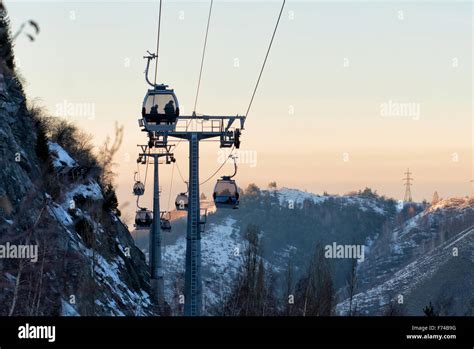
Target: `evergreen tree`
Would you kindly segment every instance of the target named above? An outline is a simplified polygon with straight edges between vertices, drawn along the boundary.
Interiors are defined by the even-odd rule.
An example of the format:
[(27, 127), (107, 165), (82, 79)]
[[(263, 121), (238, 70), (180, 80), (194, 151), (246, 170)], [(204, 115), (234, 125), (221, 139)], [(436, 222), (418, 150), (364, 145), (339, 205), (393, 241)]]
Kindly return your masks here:
[(46, 162), (51, 161), (48, 144), (47, 143), (48, 140), (46, 134), (43, 124), (39, 121), (36, 122), (37, 134), (36, 143), (35, 148), (36, 154), (41, 162)]
[(118, 201), (115, 190), (112, 184), (107, 184), (103, 192), (104, 199), (103, 204), (103, 209), (106, 211), (114, 213), (118, 216), (122, 215), (121, 214), (120, 210), (118, 208)]
[(277, 187), (277, 183), (274, 181), (273, 181), (269, 183), (268, 186), (269, 189), (276, 189)]
[(256, 184), (252, 183), (251, 184), (250, 183), (245, 191), (245, 194), (249, 196), (256, 196), (260, 195), (260, 189)]
[(430, 300), (429, 305), (427, 305), (423, 310), (424, 314), (429, 317), (433, 317), (438, 315), (434, 308)]
[(48, 140), (43, 122), (39, 119), (35, 119), (36, 133), (36, 138), (35, 151), (37, 156), (40, 161), (41, 177), (45, 191), (55, 199), (58, 197), (61, 191), (60, 186), (57, 180), (55, 170), (49, 150), (48, 144)]
[(14, 56), (12, 46), (10, 29), (10, 22), (2, 3), (0, 3), (1, 7), (0, 8), (0, 58), (4, 61), (6, 65), (10, 70), (14, 70)]

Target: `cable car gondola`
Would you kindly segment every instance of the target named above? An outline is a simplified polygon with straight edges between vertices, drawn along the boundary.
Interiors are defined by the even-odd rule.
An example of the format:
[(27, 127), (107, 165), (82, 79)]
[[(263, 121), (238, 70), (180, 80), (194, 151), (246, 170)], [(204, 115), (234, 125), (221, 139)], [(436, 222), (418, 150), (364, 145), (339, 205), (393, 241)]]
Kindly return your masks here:
[(135, 183), (133, 187), (133, 194), (136, 196), (141, 196), (144, 194), (145, 188), (144, 184), (140, 181), (136, 179), (137, 173), (136, 171), (135, 174)]
[(171, 231), (171, 226), (170, 221), (167, 217), (166, 219), (165, 216), (167, 213), (169, 217), (169, 213), (165, 212), (161, 212), (161, 216), (160, 223), (161, 230), (169, 232)]
[(235, 156), (231, 158), (233, 158), (234, 162), (234, 174), (231, 176), (224, 176), (217, 180), (214, 190), (213, 197), (216, 208), (228, 208), (237, 209), (239, 204), (239, 197), (238, 188), (236, 182), (232, 178), (237, 174), (237, 168)]
[(218, 208), (230, 208), (237, 209), (239, 204), (239, 197), (238, 188), (235, 181), (228, 176), (223, 176), (222, 178), (217, 180), (214, 190), (213, 196), (215, 205)]
[[(188, 208), (188, 191), (181, 193), (176, 197), (175, 204), (176, 210), (181, 211), (186, 211)], [(188, 184), (188, 182), (184, 182), (186, 183), (187, 186)]]
[(159, 84), (161, 85), (155, 85), (154, 89), (149, 89), (145, 96), (142, 107), (142, 116), (146, 121), (146, 122), (158, 125), (163, 124), (169, 125), (171, 124), (175, 124), (179, 115), (179, 103), (173, 89), (168, 89), (167, 85)]
[(169, 231), (167, 232), (171, 231), (171, 225), (169, 220), (167, 219), (162, 219), (160, 223), (161, 229), (164, 231)]
[(179, 103), (173, 89), (169, 89), (168, 85), (152, 83), (149, 79), (148, 76), (150, 61), (157, 58), (157, 55), (148, 52), (150, 55), (143, 57), (147, 59), (147, 64), (145, 74), (146, 81), (153, 88), (148, 90), (144, 98), (142, 106), (142, 119), (145, 123), (141, 121), (140, 125), (145, 127), (145, 131), (159, 131), (163, 129), (174, 129), (179, 115)]
[(176, 210), (181, 211), (186, 211), (188, 208), (188, 198), (187, 193), (180, 193), (177, 197), (175, 202)]
[(153, 215), (151, 211), (145, 208), (139, 208), (136, 213), (135, 220), (135, 227), (139, 229), (142, 228), (148, 228), (152, 225), (153, 219)]
[(134, 184), (133, 191), (134, 195), (139, 196), (143, 195), (145, 190), (144, 184), (141, 182), (139, 181)]

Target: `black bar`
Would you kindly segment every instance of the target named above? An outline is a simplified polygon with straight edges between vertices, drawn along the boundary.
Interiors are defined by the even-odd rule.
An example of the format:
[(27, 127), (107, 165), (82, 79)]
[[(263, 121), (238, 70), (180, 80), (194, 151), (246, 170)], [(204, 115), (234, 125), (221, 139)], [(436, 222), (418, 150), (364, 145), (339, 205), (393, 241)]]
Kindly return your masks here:
[[(198, 331), (199, 343), (221, 343), (223, 347), (236, 343), (254, 343), (258, 341), (262, 343), (307, 343), (309, 348), (325, 348), (343, 344), (357, 347), (373, 344), (380, 348), (395, 346), (400, 348), (413, 347), (472, 348), (474, 344), (474, 320), (470, 317), (308, 317), (270, 317), (264, 318), (242, 317), (238, 318), (206, 317), (189, 318), (185, 317), (6, 317), (0, 317), (0, 348), (5, 348), (46, 346), (65, 347), (71, 345), (81, 345), (81, 347), (97, 343), (113, 344), (135, 343), (137, 348), (148, 342), (154, 343), (156, 347), (160, 347), (159, 339), (166, 343), (174, 340), (177, 346), (183, 340), (187, 340), (189, 331)], [(46, 339), (18, 339), (19, 327), (27, 324), (38, 326), (55, 326), (55, 341), (51, 343)], [(409, 339), (406, 335), (452, 335), (456, 335), (456, 339)]]

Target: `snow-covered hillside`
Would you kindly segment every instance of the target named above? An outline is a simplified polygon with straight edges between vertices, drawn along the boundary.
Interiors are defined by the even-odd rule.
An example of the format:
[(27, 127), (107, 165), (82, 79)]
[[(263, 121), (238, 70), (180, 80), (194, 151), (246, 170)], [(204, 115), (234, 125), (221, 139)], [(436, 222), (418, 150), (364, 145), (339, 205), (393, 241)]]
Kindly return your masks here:
[[(204, 306), (213, 304), (221, 297), (228, 292), (232, 281), (236, 274), (241, 262), (241, 253), (244, 247), (243, 242), (237, 230), (234, 226), (235, 222), (232, 218), (228, 218), (220, 225), (210, 224), (202, 236), (202, 245), (201, 249), (202, 255), (202, 259)], [(176, 290), (173, 284), (180, 275), (184, 275), (185, 262), (186, 240), (184, 236), (180, 236), (173, 245), (164, 247), (163, 252), (164, 269), (165, 275), (171, 276), (165, 279), (167, 294), (167, 299), (170, 304), (175, 303), (177, 298), (177, 293), (175, 293), (183, 290)]]
[[(9, 144), (13, 154), (5, 154), (0, 159), (0, 238), (13, 244), (28, 243), (38, 246), (38, 263), (18, 264), (18, 260), (2, 260), (0, 280), (3, 286), (0, 292), (0, 313), (18, 315), (61, 315), (66, 316), (89, 315), (157, 315), (149, 294), (149, 275), (145, 257), (135, 245), (126, 227), (115, 213), (103, 208), (105, 198), (101, 187), (87, 167), (81, 165), (58, 143), (42, 140), (38, 141), (31, 116), (25, 106), (21, 89), (10, 82), (10, 89), (0, 95), (0, 140), (2, 145)], [(49, 187), (57, 188), (55, 192), (47, 192)], [(41, 141), (45, 142), (45, 148), (38, 147)], [(36, 303), (32, 306), (30, 300), (34, 298)], [(47, 166), (50, 160), (52, 168)]]
[(158, 315), (149, 297), (149, 271), (143, 254), (135, 245), (126, 226), (120, 220), (115, 193), (110, 181), (104, 179), (105, 164), (95, 156), (86, 136), (75, 126), (67, 120), (51, 117), (27, 101), (22, 84), (23, 79), (17, 75), (8, 17), (2, 4), (0, 11), (0, 212), (0, 240), (17, 250), (29, 250), (36, 258), (27, 258), (17, 255), (0, 259), (0, 315), (27, 316), (124, 315)]
[(356, 205), (363, 211), (371, 210), (381, 215), (386, 213), (384, 209), (380, 204), (380, 200), (378, 200), (374, 197), (370, 197), (358, 195), (321, 195), (295, 189), (291, 189), (285, 187), (278, 190), (272, 190), (271, 192), (276, 194), (282, 206), (287, 206), (302, 204), (306, 199), (316, 204), (321, 204), (330, 199), (340, 202), (344, 205)]
[[(210, 222), (202, 236), (202, 255), (204, 306), (213, 305), (230, 291), (230, 287), (235, 277), (241, 262), (241, 254), (245, 247), (243, 233), (246, 228), (245, 218), (248, 210), (253, 211), (244, 198), (240, 210), (218, 210), (218, 214), (211, 214), (208, 219)], [(341, 208), (351, 208), (354, 212), (355, 217), (362, 220), (373, 215), (382, 220), (387, 208), (387, 202), (372, 196), (364, 197), (360, 195), (342, 196), (321, 195), (288, 188), (272, 190), (261, 190), (262, 200), (269, 196), (274, 197), (282, 208), (290, 206), (295, 210), (302, 212), (304, 200), (308, 200), (317, 205), (334, 205), (327, 208), (337, 220), (337, 211)], [(293, 239), (283, 240), (277, 236), (271, 226), (266, 224), (261, 224), (262, 237), (265, 242), (264, 255), (267, 267), (275, 272), (282, 283), (289, 259), (300, 258), (294, 260), (294, 268), (297, 273), (303, 273), (316, 245), (306, 244), (305, 248), (297, 247)], [(183, 293), (186, 242), (185, 235), (185, 224), (178, 219), (173, 222), (172, 238), (165, 234), (163, 252), (163, 264), (165, 275), (165, 282), (168, 302), (176, 308), (179, 295)], [(139, 242), (143, 252), (147, 254), (148, 249), (147, 240), (142, 237)], [(286, 224), (280, 228), (290, 231), (297, 231), (299, 227)], [(369, 237), (364, 243), (368, 246), (371, 240)], [(268, 209), (264, 205), (262, 215)], [(272, 203), (268, 206), (278, 210)], [(294, 211), (289, 211), (289, 215), (294, 215)], [(287, 214), (279, 213), (282, 218)], [(273, 223), (270, 218), (267, 223)], [(278, 240), (277, 244), (271, 243)]]
[[(359, 263), (358, 270), (359, 277), (358, 294), (355, 298), (358, 314), (380, 315), (389, 301), (399, 294), (403, 295), (409, 313), (416, 314), (416, 308), (421, 310), (424, 300), (415, 294), (426, 288), (427, 282), (442, 272), (451, 263), (453, 247), (461, 247), (461, 258), (465, 258), (468, 247), (474, 249), (474, 230), (467, 228), (474, 212), (474, 201), (467, 199), (448, 199), (427, 207), (424, 211), (419, 212), (422, 206), (414, 203), (414, 216), (408, 219), (391, 231), (370, 234), (365, 241), (365, 262)], [(205, 306), (215, 303), (228, 292), (238, 270), (241, 260), (235, 253), (244, 249), (242, 233), (246, 226), (242, 222), (250, 208), (246, 207), (245, 197), (240, 210), (220, 211), (219, 215), (210, 215), (209, 220), (211, 221), (202, 237), (203, 279), (204, 302)], [(260, 200), (265, 201), (269, 195), (275, 198), (282, 208), (286, 208), (290, 205), (299, 211), (304, 211), (303, 203), (307, 200), (323, 209), (314, 211), (325, 216), (334, 215), (333, 227), (337, 230), (339, 221), (338, 214), (339, 210), (349, 209), (354, 212), (354, 221), (347, 221), (342, 224), (360, 224), (376, 217), (381, 217), (383, 223), (389, 209), (398, 214), (401, 210), (394, 208), (398, 203), (386, 201), (377, 196), (351, 195), (343, 196), (319, 195), (294, 189), (284, 188), (276, 190), (262, 190)], [(295, 246), (294, 236), (299, 227), (294, 223), (280, 229), (287, 229), (289, 238), (284, 240), (270, 228), (272, 223), (270, 219), (261, 223), (262, 235), (266, 243), (264, 256), (268, 265), (278, 276), (280, 281), (284, 281), (288, 260), (292, 259), (296, 271), (305, 272), (309, 256), (307, 251), (312, 251), (314, 246)], [(184, 271), (186, 242), (183, 231), (172, 232), (180, 236), (164, 247), (163, 261), (168, 301), (172, 304), (177, 304), (177, 296), (183, 292), (183, 284), (175, 281), (183, 279)], [(341, 302), (337, 307), (337, 312), (342, 315), (347, 312), (348, 302)], [(270, 215), (269, 209), (274, 207), (271, 202), (260, 208)], [(281, 217), (287, 214), (294, 215), (293, 211), (283, 211), (276, 209)], [(339, 301), (344, 296), (343, 285), (338, 292)], [(316, 216), (315, 221), (323, 220), (328, 218)], [(303, 255), (308, 256), (299, 260), (294, 258)], [(326, 236), (331, 242), (331, 236)]]
[[(58, 221), (67, 234), (68, 249), (72, 249), (76, 255), (80, 255), (85, 260), (89, 260), (93, 273), (94, 313), (104, 315), (141, 315), (152, 314), (150, 310), (151, 304), (150, 295), (143, 289), (131, 287), (129, 272), (127, 268), (131, 267), (130, 261), (132, 249), (136, 250), (133, 241), (129, 236), (127, 230), (122, 224), (117, 216), (111, 214), (113, 226), (106, 226), (94, 217), (94, 212), (85, 207), (81, 207), (76, 201), (82, 202), (86, 199), (89, 207), (95, 204), (101, 205), (103, 198), (102, 190), (96, 181), (90, 179), (83, 182), (71, 183), (69, 188), (62, 202), (54, 202), (50, 197), (47, 208), (53, 218)], [(75, 166), (76, 162), (61, 146), (55, 143), (49, 143), (53, 158), (53, 163), (58, 167)], [(78, 232), (75, 224), (79, 219), (83, 219), (90, 224), (93, 234), (98, 234), (94, 242), (85, 241), (86, 237)], [(62, 315), (81, 315), (75, 304), (71, 304), (68, 299), (62, 299)], [(115, 235), (112, 241), (104, 239), (109, 235)], [(109, 244), (108, 249), (98, 248), (103, 244)], [(146, 265), (142, 263), (140, 267), (146, 269)], [(114, 234), (110, 234), (112, 229), (116, 230)], [(110, 253), (112, 248), (116, 253)]]
[[(445, 281), (449, 285), (449, 289), (461, 284), (461, 279), (473, 285), (474, 281), (468, 277), (474, 265), (474, 198), (452, 198), (446, 200), (442, 200), (407, 221), (400, 227), (382, 236), (376, 241), (372, 253), (368, 255), (365, 261), (359, 265), (359, 274), (360, 278), (359, 293), (354, 297), (353, 304), (360, 314), (381, 315), (389, 303), (400, 296), (408, 314), (421, 315), (422, 307), (440, 297), (447, 297)], [(463, 292), (460, 288), (457, 292), (457, 302), (466, 302), (474, 297), (474, 290), (468, 288)], [(337, 305), (337, 312), (342, 315), (347, 314), (350, 302), (346, 300)], [(452, 269), (453, 264), (466, 269), (451, 271), (446, 281), (446, 270)]]

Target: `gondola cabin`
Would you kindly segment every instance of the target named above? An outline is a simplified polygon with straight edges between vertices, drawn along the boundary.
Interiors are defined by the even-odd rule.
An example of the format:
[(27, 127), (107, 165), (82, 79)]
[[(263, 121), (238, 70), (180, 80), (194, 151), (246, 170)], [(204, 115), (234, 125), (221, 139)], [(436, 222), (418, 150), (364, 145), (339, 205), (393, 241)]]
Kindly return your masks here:
[(238, 188), (235, 181), (229, 177), (225, 176), (218, 180), (214, 189), (213, 197), (216, 208), (228, 208), (237, 209), (239, 204), (239, 197)]
[(179, 103), (173, 89), (169, 89), (167, 85), (161, 84), (155, 86), (155, 88), (148, 90), (143, 101), (142, 110), (142, 117), (144, 121), (143, 125), (147, 131), (171, 130), (175, 128), (178, 116), (179, 116)]
[(177, 197), (175, 202), (176, 210), (181, 211), (186, 211), (188, 208), (188, 197), (186, 193), (180, 193)]
[(172, 231), (171, 230), (171, 225), (169, 220), (165, 218), (162, 218), (160, 222), (161, 231), (162, 230), (168, 232)]
[(135, 227), (138, 229), (144, 229), (148, 228), (152, 225), (153, 219), (153, 215), (151, 211), (146, 209), (147, 208), (141, 208), (136, 212), (135, 221)]
[(133, 194), (136, 196), (140, 196), (144, 194), (145, 188), (144, 184), (142, 182), (138, 181), (134, 184), (133, 189)]

